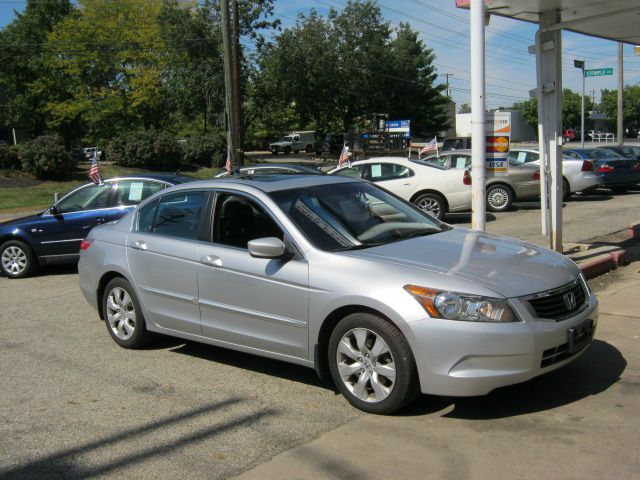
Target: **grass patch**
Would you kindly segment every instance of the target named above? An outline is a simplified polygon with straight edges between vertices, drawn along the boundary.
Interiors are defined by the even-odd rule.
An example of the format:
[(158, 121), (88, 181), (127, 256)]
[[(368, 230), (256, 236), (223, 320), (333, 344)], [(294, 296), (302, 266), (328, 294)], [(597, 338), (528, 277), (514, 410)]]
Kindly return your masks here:
[[(57, 192), (61, 195), (89, 182), (88, 172), (90, 167), (90, 163), (84, 163), (79, 165), (76, 171), (65, 181), (38, 181), (23, 172), (17, 171), (5, 171), (0, 174), (0, 213), (11, 213), (24, 210), (43, 210), (53, 203), (53, 195)], [(124, 167), (105, 163), (100, 165), (101, 176), (105, 179), (120, 175), (137, 174), (148, 174), (153, 172), (144, 169)], [(184, 174), (199, 179), (205, 179), (212, 178), (213, 174), (219, 170), (215, 168), (203, 168), (193, 172), (184, 172)]]

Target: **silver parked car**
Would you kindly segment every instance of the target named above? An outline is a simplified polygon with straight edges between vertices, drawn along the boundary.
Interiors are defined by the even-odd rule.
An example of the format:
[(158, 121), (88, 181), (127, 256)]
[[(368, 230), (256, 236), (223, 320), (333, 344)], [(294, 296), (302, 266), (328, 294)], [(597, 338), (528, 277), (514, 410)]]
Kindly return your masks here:
[(336, 176), (262, 176), (246, 179), (226, 179), (184, 184), (156, 194), (117, 222), (94, 228), (83, 243), (79, 269), (79, 285), (90, 305), (97, 309), (113, 340), (126, 349), (141, 346), (153, 331), (316, 368), (321, 376), (330, 376), (349, 402), (363, 410), (376, 413), (391, 413), (414, 399), (419, 392), (451, 396), (484, 395), (498, 387), (524, 381), (567, 364), (580, 355), (591, 342), (598, 319), (597, 301), (575, 263), (560, 254), (520, 241), (446, 225), (411, 204), (369, 182)]
[[(486, 202), (487, 210), (495, 212), (502, 212), (510, 209), (514, 201), (532, 200), (538, 198), (540, 191), (539, 167), (521, 162), (510, 155), (508, 175), (493, 174), (488, 172), (486, 178)], [(425, 157), (424, 162), (449, 169), (469, 169), (472, 163), (471, 150), (456, 150), (442, 152), (437, 156)]]
[[(570, 199), (573, 193), (579, 192), (583, 193), (587, 193), (599, 187), (602, 183), (603, 179), (603, 175), (595, 171), (594, 165), (592, 161), (572, 157), (564, 154), (562, 158), (563, 180), (563, 198), (565, 201)], [(529, 164), (540, 166), (540, 160), (539, 151), (535, 149), (512, 149), (509, 153), (509, 158), (510, 164)]]

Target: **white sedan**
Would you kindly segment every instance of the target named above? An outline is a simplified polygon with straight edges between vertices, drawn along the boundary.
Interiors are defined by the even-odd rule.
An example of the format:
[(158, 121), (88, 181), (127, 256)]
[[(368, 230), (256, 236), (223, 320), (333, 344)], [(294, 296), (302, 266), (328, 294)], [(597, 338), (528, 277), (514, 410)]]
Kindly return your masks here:
[(400, 157), (380, 157), (360, 161), (352, 162), (350, 167), (346, 166), (330, 170), (329, 174), (363, 179), (371, 181), (406, 200), (439, 219), (443, 218), (446, 213), (452, 212), (469, 211), (471, 207), (471, 179), (468, 170), (445, 169), (437, 165), (430, 165)]

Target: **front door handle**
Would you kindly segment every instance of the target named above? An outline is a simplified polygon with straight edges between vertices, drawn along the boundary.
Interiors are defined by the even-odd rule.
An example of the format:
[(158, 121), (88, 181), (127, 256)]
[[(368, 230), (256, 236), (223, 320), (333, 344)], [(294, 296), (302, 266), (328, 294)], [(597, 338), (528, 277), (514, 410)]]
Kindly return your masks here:
[(131, 248), (142, 251), (146, 251), (148, 247), (147, 246), (146, 242), (137, 240), (130, 244), (130, 246)]
[(213, 255), (208, 255), (206, 256), (201, 258), (199, 262), (205, 265), (213, 267), (218, 267), (218, 268), (223, 266), (222, 260), (218, 257)]

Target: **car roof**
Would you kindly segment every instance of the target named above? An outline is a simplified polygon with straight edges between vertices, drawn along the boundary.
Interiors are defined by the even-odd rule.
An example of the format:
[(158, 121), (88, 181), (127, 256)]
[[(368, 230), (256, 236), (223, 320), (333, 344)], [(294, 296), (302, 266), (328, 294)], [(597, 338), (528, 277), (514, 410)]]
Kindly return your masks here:
[(326, 184), (335, 184), (357, 182), (362, 181), (360, 180), (348, 177), (323, 175), (309, 174), (293, 175), (287, 174), (281, 175), (276, 174), (272, 175), (238, 175), (198, 181), (176, 187), (177, 189), (198, 188), (222, 188), (232, 186), (252, 187), (263, 192), (271, 192), (299, 188), (304, 188)]
[(160, 181), (173, 184), (175, 185), (188, 182), (191, 182), (198, 179), (188, 176), (170, 173), (143, 173), (139, 174), (130, 174), (120, 175), (103, 180), (106, 181), (114, 181), (120, 179), (147, 179)]

